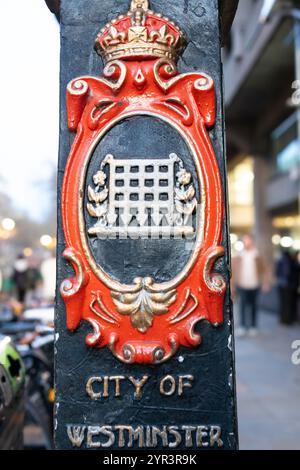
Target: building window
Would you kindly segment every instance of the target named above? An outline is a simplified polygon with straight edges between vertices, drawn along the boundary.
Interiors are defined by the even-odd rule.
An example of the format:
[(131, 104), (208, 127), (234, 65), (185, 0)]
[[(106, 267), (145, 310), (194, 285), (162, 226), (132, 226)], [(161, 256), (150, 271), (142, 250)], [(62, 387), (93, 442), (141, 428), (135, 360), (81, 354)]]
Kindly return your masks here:
[(275, 166), (275, 172), (286, 172), (299, 165), (300, 161), (300, 144), (298, 139), (297, 120), (297, 112), (291, 115), (276, 128), (271, 134), (273, 155)]

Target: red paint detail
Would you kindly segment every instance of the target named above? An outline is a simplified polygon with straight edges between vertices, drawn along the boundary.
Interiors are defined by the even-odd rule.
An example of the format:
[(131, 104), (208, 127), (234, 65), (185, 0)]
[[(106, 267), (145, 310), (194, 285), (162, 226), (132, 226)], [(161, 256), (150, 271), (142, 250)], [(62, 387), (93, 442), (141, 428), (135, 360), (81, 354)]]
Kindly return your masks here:
[[(164, 359), (170, 357), (181, 346), (194, 347), (201, 343), (201, 336), (194, 333), (195, 324), (204, 318), (215, 325), (223, 321), (223, 303), (225, 288), (225, 283), (218, 289), (212, 284), (214, 260), (221, 256), (224, 250), (220, 246), (222, 237), (223, 203), (220, 174), (216, 158), (207, 130), (215, 121), (215, 101), (213, 81), (204, 74), (196, 73), (177, 75), (168, 89), (163, 90), (155, 78), (154, 73), (155, 60), (136, 61), (122, 61), (126, 68), (126, 78), (118, 91), (114, 90), (106, 83), (94, 77), (81, 77), (72, 81), (68, 86), (67, 98), (68, 123), (71, 130), (78, 130), (68, 158), (62, 189), (62, 208), (63, 226), (67, 249), (71, 249), (79, 256), (86, 281), (72, 297), (62, 294), (65, 301), (67, 313), (67, 327), (73, 331), (82, 319), (90, 322), (94, 330), (86, 339), (86, 345), (109, 346), (115, 355), (125, 362), (148, 363), (156, 362), (154, 355), (157, 351), (159, 363), (159, 350), (163, 349)], [(198, 258), (186, 279), (177, 287), (178, 297), (167, 314), (154, 317), (153, 324), (144, 334), (133, 328), (129, 317), (123, 316), (117, 312), (108, 288), (91, 269), (81, 243), (78, 215), (78, 197), (83, 197), (79, 192), (79, 183), (84, 160), (91, 146), (97, 142), (99, 134), (105, 129), (109, 129), (112, 119), (122, 119), (134, 113), (150, 113), (170, 121), (179, 128), (194, 148), (200, 164), (206, 198), (203, 244)], [(90, 305), (97, 292), (101, 297), (107, 310), (117, 318), (116, 324), (105, 321), (91, 310)], [(193, 306), (193, 299), (197, 299), (198, 305), (189, 316), (176, 323), (171, 323), (170, 319), (179, 308), (185, 297), (188, 288), (191, 293), (185, 310)], [(80, 94), (73, 94), (74, 84), (79, 80), (86, 84), (87, 90)], [(182, 104), (175, 105), (175, 109), (166, 106), (166, 100), (179, 99)], [(160, 76), (167, 82), (175, 73), (168, 75), (162, 68)], [(139, 77), (143, 76), (142, 83), (137, 87), (136, 76), (139, 70)], [(204, 89), (199, 88), (199, 79), (203, 83), (207, 80), (208, 87)], [(116, 70), (113, 82), (120, 77)], [(131, 351), (130, 360), (126, 354), (127, 350)]]

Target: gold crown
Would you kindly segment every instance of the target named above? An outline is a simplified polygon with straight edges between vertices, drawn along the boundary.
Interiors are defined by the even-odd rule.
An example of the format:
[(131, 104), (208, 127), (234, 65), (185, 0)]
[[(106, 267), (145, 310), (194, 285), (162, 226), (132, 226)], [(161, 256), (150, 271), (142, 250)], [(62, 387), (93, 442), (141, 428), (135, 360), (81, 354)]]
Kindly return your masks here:
[(185, 35), (175, 23), (162, 15), (149, 10), (149, 4), (148, 0), (132, 0), (130, 10), (126, 15), (121, 15), (109, 23), (101, 30), (97, 36), (95, 44), (95, 49), (105, 62), (116, 59), (123, 59), (132, 60), (142, 58), (150, 58), (165, 57), (176, 62), (179, 56), (182, 52), (186, 44)]

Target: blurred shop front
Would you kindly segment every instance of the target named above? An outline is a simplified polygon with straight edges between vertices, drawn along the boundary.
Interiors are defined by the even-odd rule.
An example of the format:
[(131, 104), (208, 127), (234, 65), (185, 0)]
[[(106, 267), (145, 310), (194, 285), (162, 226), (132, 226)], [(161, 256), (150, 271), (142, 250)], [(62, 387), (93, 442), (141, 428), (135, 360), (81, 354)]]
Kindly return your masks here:
[[(270, 223), (271, 237), (264, 242), (269, 245), (268, 249), (272, 249), (272, 255), (276, 257), (281, 248), (300, 251), (300, 236), (299, 193), (299, 165), (297, 160), (300, 154), (295, 152), (299, 141), (290, 141), (276, 154), (274, 154), (276, 165), (265, 189), (266, 195), (266, 203), (267, 219)], [(244, 234), (255, 232), (255, 219), (256, 213), (254, 193), (255, 189), (254, 185), (255, 177), (254, 169), (255, 157), (247, 156), (241, 156), (229, 162), (228, 176), (229, 188), (230, 210), (231, 239), (233, 252), (239, 251), (242, 247), (241, 239)]]
[(231, 162), (229, 168), (228, 175), (230, 210), (231, 240), (233, 250), (238, 251), (241, 247), (240, 239), (243, 235), (253, 231), (254, 221), (254, 215), (253, 182), (254, 178), (253, 159), (251, 156), (245, 156), (240, 159), (236, 159)]
[[(299, 212), (300, 190), (300, 17), (300, 1), (268, 0), (250, 0), (246, 2), (239, 2), (237, 14), (223, 57), (225, 81), (225, 95), (230, 208), (231, 216), (231, 237), (233, 252), (242, 249), (241, 236), (246, 233), (253, 233), (260, 250), (272, 269), (276, 257), (282, 249), (300, 251), (300, 217)], [(277, 303), (274, 294), (273, 298), (265, 299), (265, 304), (276, 311)]]
[(297, 133), (298, 119), (297, 112), (294, 112), (277, 127), (271, 134), (272, 148), (273, 175), (266, 189), (267, 201), (267, 206), (272, 215), (272, 224), (274, 233), (272, 239), (273, 245), (297, 251), (300, 251), (300, 222), (299, 207), (300, 147)]

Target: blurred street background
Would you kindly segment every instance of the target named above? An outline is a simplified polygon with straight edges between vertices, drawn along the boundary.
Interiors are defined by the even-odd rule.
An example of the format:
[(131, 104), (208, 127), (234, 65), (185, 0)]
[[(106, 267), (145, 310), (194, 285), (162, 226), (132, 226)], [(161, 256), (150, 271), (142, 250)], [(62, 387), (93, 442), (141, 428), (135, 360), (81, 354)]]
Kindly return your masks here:
[(223, 51), (227, 138), (227, 151), (233, 268), (234, 261), (243, 250), (243, 236), (253, 233), (256, 247), (264, 261), (268, 274), (265, 288), (259, 291), (256, 331), (250, 329), (246, 332), (240, 315), (241, 297), (235, 300), (237, 388), (240, 441), (241, 449), (300, 449), (300, 365), (292, 362), (293, 346), (299, 345), (300, 334), (299, 315), (300, 183), (300, 2), (295, 1), (253, 0), (245, 1), (241, 0), (228, 42)]
[(295, 365), (292, 361), (293, 350), (291, 345), (300, 338), (300, 325), (296, 324), (292, 327), (285, 326), (278, 323), (276, 316), (261, 310), (260, 317), (259, 334), (254, 338), (236, 338), (237, 397), (239, 427), (240, 449), (256, 450), (299, 449), (300, 419), (299, 397), (300, 381), (299, 365)]
[[(240, 0), (235, 20), (222, 54), (224, 66), (228, 184), (233, 272), (232, 288), (235, 312), (237, 383), (240, 444), (242, 449), (300, 449), (300, 354), (292, 356), (300, 346), (300, 298), (299, 293), (300, 209), (300, 1), (270, 0)], [(29, 15), (28, 3), (21, 0), (5, 2), (0, 31), (2, 43), (7, 45), (3, 50), (9, 74), (2, 78), (2, 89), (20, 88), (20, 71), (27, 71), (22, 76), (22, 91), (16, 99), (8, 93), (2, 99), (2, 162), (0, 178), (0, 334), (10, 335), (19, 345), (26, 371), (31, 370), (30, 406), (27, 411), (25, 440), (28, 447), (51, 447), (53, 391), (52, 359), (55, 275), (56, 225), (56, 167), (58, 150), (59, 40), (59, 23), (42, 0), (32, 0)], [(19, 37), (26, 35), (26, 54), (20, 54), (17, 61), (12, 61), (13, 51), (18, 48), (17, 28)], [(10, 360), (16, 376), (21, 377), (25, 374), (15, 351)], [(0, 414), (3, 403), (14, 403), (4, 388), (0, 395)], [(22, 129), (16, 131), (16, 108), (21, 112)], [(40, 37), (46, 35), (49, 46), (43, 52)], [(12, 30), (8, 18), (13, 15), (17, 23)], [(260, 262), (256, 272), (251, 264), (254, 258)], [(17, 8), (19, 12), (17, 18), (13, 13)], [(0, 446), (4, 439), (0, 432)]]

